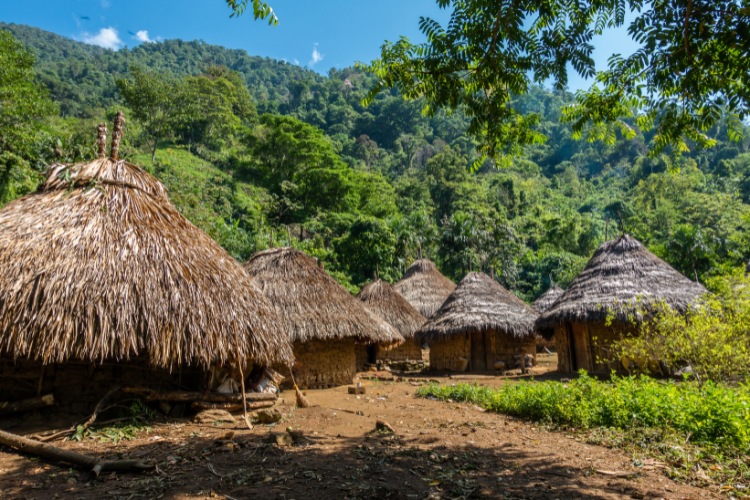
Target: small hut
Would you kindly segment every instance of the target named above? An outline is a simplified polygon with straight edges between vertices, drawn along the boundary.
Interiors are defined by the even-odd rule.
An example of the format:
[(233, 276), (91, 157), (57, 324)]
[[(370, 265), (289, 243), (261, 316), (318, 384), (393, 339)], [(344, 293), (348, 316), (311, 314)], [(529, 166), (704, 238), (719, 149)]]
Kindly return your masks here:
[(416, 337), (430, 346), (430, 368), (439, 370), (444, 369), (456, 371), (481, 371), (519, 367), (524, 368), (527, 355), (534, 359), (536, 351), (533, 328), (537, 315), (535, 311), (484, 273), (471, 272), (463, 279), (433, 317), (419, 331)]
[[(375, 352), (371, 352), (368, 361), (382, 360), (390, 364), (405, 364), (422, 361), (422, 349), (415, 339), (415, 333), (426, 321), (425, 317), (412, 307), (409, 302), (393, 289), (391, 285), (380, 279), (378, 279), (364, 286), (357, 296), (372, 312), (395, 328), (405, 339), (403, 344), (392, 349)], [(375, 344), (373, 350), (377, 348)]]
[[(540, 314), (549, 309), (558, 298), (564, 293), (563, 289), (553, 283), (546, 291), (531, 304), (531, 307)], [(537, 351), (540, 352), (544, 349), (553, 350), (555, 349), (555, 343), (551, 331), (546, 336), (537, 331), (536, 337), (537, 347)]]
[[(289, 341), (273, 327), (278, 322), (273, 308), (236, 261), (213, 240), (183, 217), (169, 201), (164, 186), (141, 168), (117, 157), (118, 134), (124, 120), (118, 113), (111, 157), (104, 157), (106, 128), (100, 124), (99, 159), (73, 165), (53, 164), (38, 191), (10, 203), (0, 211), (0, 394), (9, 400), (51, 390), (59, 402), (90, 402), (114, 385), (160, 383), (178, 378), (182, 387), (202, 381), (203, 371), (217, 364), (236, 364), (239, 360), (265, 364), (292, 362)], [(86, 411), (83, 407), (67, 407), (73, 411)], [(200, 375), (190, 378), (198, 367)]]
[[(548, 337), (553, 335), (557, 346), (559, 372), (573, 372), (583, 368), (591, 372), (609, 372), (620, 367), (619, 363), (613, 360), (609, 348), (613, 340), (619, 339), (622, 335), (636, 333), (637, 327), (636, 322), (641, 321), (656, 302), (664, 303), (683, 313), (707, 290), (699, 284), (691, 281), (646, 249), (639, 241), (628, 235), (624, 235), (617, 239), (606, 242), (598, 248), (584, 269), (573, 281), (570, 286), (537, 321), (537, 329)], [(612, 317), (611, 323), (607, 325), (607, 317)]]
[(432, 317), (446, 299), (454, 290), (456, 286), (452, 281), (439, 272), (434, 263), (427, 259), (419, 259), (410, 265), (401, 280), (394, 285), (394, 289), (401, 295), (419, 312), (428, 319)]
[(295, 361), (292, 373), (297, 384), (305, 388), (321, 388), (352, 383), (356, 370), (355, 343), (376, 343), (387, 346), (404, 341), (401, 335), (387, 323), (379, 319), (321, 268), (313, 258), (298, 250), (286, 247), (270, 249), (256, 253), (244, 265), (245, 269), (271, 301), (282, 320), (293, 346)]

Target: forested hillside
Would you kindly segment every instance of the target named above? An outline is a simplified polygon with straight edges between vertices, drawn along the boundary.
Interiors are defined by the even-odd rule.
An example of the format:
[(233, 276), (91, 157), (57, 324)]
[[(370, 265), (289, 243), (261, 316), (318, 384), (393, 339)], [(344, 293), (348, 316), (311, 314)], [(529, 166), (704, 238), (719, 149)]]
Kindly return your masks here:
[[(36, 59), (28, 73), (0, 79), (0, 90), (19, 106), (14, 120), (0, 121), (0, 131), (21, 131), (0, 141), (0, 202), (4, 203), (33, 189), (46, 165), (53, 161), (74, 161), (94, 156), (95, 125), (122, 107), (128, 118), (124, 154), (159, 176), (177, 207), (240, 260), (267, 246), (292, 244), (326, 261), (326, 269), (353, 291), (377, 274), (392, 281), (420, 254), (436, 261), (445, 274), (458, 281), (469, 269), (493, 272), (502, 283), (528, 301), (543, 292), (552, 280), (565, 287), (599, 244), (621, 232), (629, 232), (687, 276), (701, 281), (740, 265), (750, 257), (750, 157), (747, 140), (730, 142), (725, 126), (712, 131), (718, 146), (675, 156), (648, 157), (649, 136), (639, 133), (630, 141), (618, 137), (610, 144), (572, 140), (570, 127), (559, 123), (561, 108), (572, 101), (572, 95), (538, 88), (514, 102), (518, 110), (538, 112), (546, 143), (532, 146), (508, 168), (494, 168), (488, 161), (475, 172), (469, 168), (477, 158), (476, 145), (465, 134), (467, 120), (459, 114), (424, 117), (421, 102), (409, 102), (394, 94), (381, 93), (372, 105), (364, 108), (362, 100), (375, 81), (372, 76), (355, 69), (331, 70), (326, 78), (300, 67), (198, 42), (171, 40), (113, 52), (28, 27), (2, 24), (22, 45), (6, 37), (0, 48), (0, 60), (29, 51)], [(32, 75), (49, 96), (31, 90)], [(40, 106), (28, 112), (30, 101)]]

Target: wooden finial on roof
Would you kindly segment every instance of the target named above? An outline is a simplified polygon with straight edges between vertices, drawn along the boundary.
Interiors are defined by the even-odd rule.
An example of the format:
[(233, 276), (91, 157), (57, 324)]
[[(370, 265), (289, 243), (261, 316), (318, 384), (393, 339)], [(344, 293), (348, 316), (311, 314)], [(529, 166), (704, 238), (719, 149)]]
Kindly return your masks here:
[(104, 158), (106, 155), (106, 144), (107, 128), (106, 123), (103, 122), (98, 125), (97, 130), (97, 144), (98, 158)]
[(125, 121), (124, 114), (122, 111), (118, 111), (114, 120), (113, 135), (110, 154), (110, 158), (115, 161), (118, 160), (119, 154), (119, 149), (120, 143), (122, 136), (123, 128)]

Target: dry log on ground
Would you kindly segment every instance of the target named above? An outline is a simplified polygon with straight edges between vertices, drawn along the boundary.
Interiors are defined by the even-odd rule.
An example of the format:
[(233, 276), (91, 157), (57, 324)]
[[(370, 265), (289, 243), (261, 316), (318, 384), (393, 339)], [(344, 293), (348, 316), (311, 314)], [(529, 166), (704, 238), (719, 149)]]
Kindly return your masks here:
[(21, 413), (53, 405), (54, 403), (54, 397), (52, 393), (42, 396), (15, 402), (0, 402), (0, 415), (5, 415), (17, 413)]
[[(243, 410), (243, 406), (242, 402), (234, 403), (212, 403), (204, 401), (196, 401), (191, 404), (191, 408), (196, 411), (200, 411), (214, 409), (219, 409), (229, 411), (229, 412)], [(247, 402), (247, 410), (251, 411), (259, 409), (273, 407), (276, 401), (267, 401)]]
[(150, 462), (138, 460), (104, 460), (98, 457), (94, 457), (63, 449), (54, 446), (0, 430), (0, 444), (7, 446), (23, 453), (41, 457), (53, 461), (64, 462), (89, 471), (95, 477), (104, 471), (143, 472), (155, 469), (155, 465)]
[[(202, 401), (212, 403), (238, 403), (242, 404), (242, 395), (238, 393), (227, 394), (203, 392), (163, 391), (140, 387), (124, 387), (123, 392), (141, 397), (147, 401), (189, 402)], [(271, 393), (246, 393), (246, 400), (249, 402), (264, 401), (275, 401), (278, 395)]]

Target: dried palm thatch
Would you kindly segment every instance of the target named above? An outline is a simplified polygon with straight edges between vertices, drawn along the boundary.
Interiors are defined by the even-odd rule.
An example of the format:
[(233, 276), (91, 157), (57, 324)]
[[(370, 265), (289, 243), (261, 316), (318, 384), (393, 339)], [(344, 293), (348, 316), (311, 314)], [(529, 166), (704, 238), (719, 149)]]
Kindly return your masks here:
[(386, 282), (378, 279), (364, 286), (357, 296), (372, 312), (395, 328), (405, 339), (413, 338), (415, 333), (426, 321), (423, 315), (413, 308), (410, 303), (397, 292)]
[(548, 332), (552, 328), (567, 321), (576, 322), (604, 321), (609, 314), (613, 314), (616, 320), (626, 322), (633, 317), (638, 318), (643, 310), (647, 311), (656, 302), (662, 301), (679, 311), (684, 311), (707, 291), (702, 285), (691, 281), (646, 249), (639, 241), (628, 235), (624, 235), (617, 239), (606, 242), (599, 247), (584, 269), (551, 307), (541, 315), (537, 322), (538, 330)]
[(538, 312), (541, 313), (545, 311), (550, 308), (559, 297), (563, 294), (565, 290), (554, 284), (531, 304), (531, 307)]
[(537, 313), (517, 297), (484, 273), (471, 272), (463, 279), (437, 312), (417, 333), (417, 338), (428, 344), (452, 335), (476, 331), (492, 331), (504, 332), (518, 338), (531, 335)]
[(294, 248), (285, 247), (270, 249), (256, 253), (245, 263), (244, 268), (271, 301), (284, 323), (292, 342), (305, 342), (313, 340), (352, 338), (367, 342), (374, 342), (386, 345), (403, 342), (403, 337), (391, 326), (372, 313), (323, 270), (313, 258)]
[(39, 360), (48, 363), (76, 360), (101, 362), (106, 359), (123, 360), (146, 355), (152, 365), (168, 368), (182, 364), (206, 365), (249, 358), (263, 364), (291, 362), (292, 356), (288, 339), (272, 328), (278, 320), (269, 302), (227, 252), (177, 212), (168, 199), (163, 184), (136, 165), (117, 159), (115, 147), (111, 157), (73, 165), (52, 164), (45, 182), (37, 192), (18, 199), (0, 210), (0, 355)]
[(440, 273), (434, 263), (427, 259), (420, 259), (411, 264), (401, 280), (394, 285), (394, 289), (400, 294), (420, 313), (427, 318), (431, 318), (457, 286), (452, 281)]

